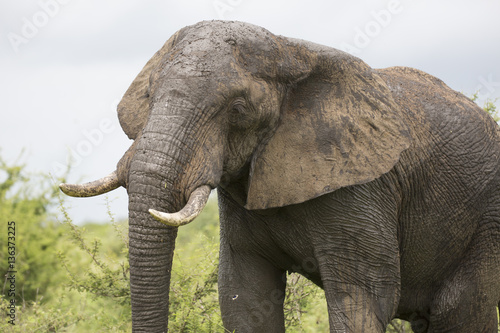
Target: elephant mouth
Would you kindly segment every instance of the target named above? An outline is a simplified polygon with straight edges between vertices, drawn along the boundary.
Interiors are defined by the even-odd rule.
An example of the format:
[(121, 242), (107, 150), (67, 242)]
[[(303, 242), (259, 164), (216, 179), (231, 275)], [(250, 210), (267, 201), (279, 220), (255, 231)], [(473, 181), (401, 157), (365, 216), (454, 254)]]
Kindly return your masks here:
[[(180, 211), (173, 213), (167, 213), (155, 210), (156, 209), (149, 209), (149, 213), (158, 221), (169, 226), (178, 227), (192, 222), (202, 211), (206, 204), (212, 189), (210, 185), (202, 185), (198, 187), (191, 193), (187, 203)], [(60, 189), (67, 195), (75, 197), (90, 197), (106, 193), (122, 186), (122, 183), (119, 181), (116, 170), (109, 175), (97, 180), (83, 184), (68, 184), (64, 183), (59, 185)]]

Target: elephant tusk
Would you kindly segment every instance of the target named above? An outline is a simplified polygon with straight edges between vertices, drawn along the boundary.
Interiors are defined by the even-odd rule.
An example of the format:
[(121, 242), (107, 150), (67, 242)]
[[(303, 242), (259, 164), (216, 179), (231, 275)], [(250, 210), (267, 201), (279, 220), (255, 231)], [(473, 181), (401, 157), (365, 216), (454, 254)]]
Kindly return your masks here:
[(191, 193), (188, 202), (183, 209), (178, 212), (171, 214), (157, 211), (153, 209), (150, 209), (149, 212), (155, 219), (165, 224), (170, 226), (177, 227), (188, 224), (196, 218), (201, 212), (205, 206), (208, 199), (211, 191), (211, 187), (207, 185), (204, 185), (199, 187)]
[(71, 184), (63, 183), (59, 185), (59, 189), (67, 195), (74, 197), (89, 197), (98, 195), (106, 193), (115, 189), (121, 186), (117, 175), (116, 170), (110, 174), (98, 180), (97, 180), (83, 184)]

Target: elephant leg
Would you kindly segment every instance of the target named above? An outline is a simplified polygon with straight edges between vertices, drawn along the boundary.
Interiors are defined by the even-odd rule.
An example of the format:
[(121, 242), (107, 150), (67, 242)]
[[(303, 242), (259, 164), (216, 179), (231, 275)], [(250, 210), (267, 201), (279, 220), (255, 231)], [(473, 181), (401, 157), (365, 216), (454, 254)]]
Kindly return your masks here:
[(361, 187), (344, 189), (317, 199), (312, 210), (314, 226), (309, 229), (314, 244), (315, 252), (328, 307), (331, 332), (384, 332), (385, 328), (396, 313), (400, 295), (400, 279), (399, 250), (396, 232), (397, 228), (396, 201), (380, 192), (369, 188), (378, 184), (368, 184)]
[(472, 240), (465, 257), (451, 277), (445, 281), (435, 296), (430, 311), (430, 325), (429, 332), (435, 333), (440, 332), (485, 332), (498, 333), (497, 305), (500, 294), (500, 282), (498, 271), (500, 264), (500, 221), (492, 223), (484, 223)]
[(283, 306), (286, 284), (286, 272), (271, 262), (269, 255), (279, 252), (265, 227), (266, 223), (262, 217), (244, 209), (234, 201), (230, 195), (222, 189), (218, 188), (219, 209), (220, 217), (220, 247), (218, 288), (219, 286), (219, 302), (224, 326), (230, 332), (284, 332), (284, 319)]
[(390, 321), (394, 316), (400, 296), (400, 288), (399, 284), (392, 275), (397, 276), (398, 272), (383, 271), (388, 268), (381, 264), (381, 271), (372, 270), (368, 268), (363, 272), (359, 272), (352, 275), (348, 272), (352, 265), (356, 265), (356, 259), (348, 260), (348, 262), (336, 264), (326, 263), (320, 259), (319, 263), (329, 316), (330, 332), (352, 332), (383, 333)]
[(459, 269), (452, 278), (441, 288), (436, 297), (430, 310), (430, 321), (429, 333), (448, 332), (452, 331), (459, 333), (473, 332), (498, 333), (498, 326), (497, 311), (495, 302), (486, 299), (487, 295), (485, 288), (479, 285), (480, 282), (476, 275), (483, 274), (483, 272), (472, 273), (466, 269)]
[(228, 331), (240, 333), (247, 332), (284, 332), (284, 323), (283, 304), (285, 292), (286, 276), (284, 271), (276, 268), (266, 260), (260, 257), (246, 254), (235, 253), (230, 250), (228, 244), (221, 244), (221, 254), (219, 266), (219, 299), (224, 326)]
[(271, 254), (279, 251), (272, 246), (273, 242), (268, 239), (269, 235), (259, 217), (241, 207), (222, 189), (218, 188), (219, 209), (220, 217), (220, 246), (218, 287), (219, 291), (219, 301), (223, 323), (227, 331), (239, 333), (246, 332), (284, 332), (284, 319), (283, 306), (286, 284), (286, 272), (270, 262), (263, 254)]
[(329, 317), (330, 332), (356, 332), (383, 333), (388, 323), (387, 319), (390, 315), (383, 310), (379, 303), (379, 299), (369, 292), (358, 286), (350, 285), (345, 285), (341, 286), (337, 283), (325, 283), (324, 288), (327, 301)]

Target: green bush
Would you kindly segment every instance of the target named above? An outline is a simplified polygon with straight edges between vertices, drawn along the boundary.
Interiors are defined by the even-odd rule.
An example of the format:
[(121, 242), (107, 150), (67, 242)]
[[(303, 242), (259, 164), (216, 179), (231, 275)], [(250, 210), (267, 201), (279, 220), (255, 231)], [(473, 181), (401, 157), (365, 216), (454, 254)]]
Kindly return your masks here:
[[(495, 103), (499, 100), (498, 99), (490, 100), (492, 99), (487, 99), (484, 103), (482, 107), (487, 113), (491, 115), (493, 119), (497, 122), (500, 122), (500, 115), (498, 111), (498, 109)], [(473, 94), (471, 98), (472, 100), (473, 101), (477, 103), (479, 98), (479, 92), (477, 92)]]
[[(55, 181), (44, 175), (27, 174), (23, 165), (9, 165), (0, 159), (0, 215), (9, 221), (15, 221), (15, 268), (16, 272), (15, 291), (15, 327), (9, 323), (10, 318), (5, 311), (11, 300), (7, 283), (2, 283), (2, 292), (0, 298), (0, 332), (85, 332), (94, 331), (119, 332), (130, 331), (130, 306), (121, 304), (107, 295), (103, 297), (95, 297), (87, 291), (79, 292), (71, 289), (72, 285), (71, 278), (57, 254), (61, 253), (76, 271), (87, 272), (91, 263), (87, 255), (79, 249), (72, 241), (81, 229), (71, 230), (68, 225), (58, 223), (55, 215), (50, 213), (58, 204), (59, 189), (54, 185)], [(105, 258), (106, 266), (113, 268), (110, 260), (124, 242), (118, 243), (115, 238), (107, 237), (112, 226), (102, 226), (107, 232), (99, 232), (99, 238), (105, 239), (106, 246), (95, 248), (99, 242), (93, 244), (95, 251), (110, 258)], [(6, 276), (7, 268), (7, 238), (2, 236), (0, 240), (0, 275)], [(7, 220), (2, 227), (6, 229), (1, 235), (7, 235)], [(113, 251), (107, 251), (108, 238), (111, 242), (109, 247)], [(80, 233), (88, 235), (88, 230)], [(128, 279), (126, 288), (128, 293)]]
[[(0, 215), (3, 219), (1, 235), (7, 235), (7, 221), (15, 221), (15, 246), (16, 256), (15, 268), (17, 272), (16, 277), (16, 303), (36, 301), (43, 295), (46, 300), (51, 299), (51, 294), (47, 292), (53, 282), (64, 278), (64, 274), (58, 268), (58, 260), (52, 253), (63, 233), (62, 229), (49, 218), (48, 210), (53, 203), (56, 192), (47, 178), (39, 175), (33, 175), (29, 178), (23, 172), (24, 166), (10, 166), (0, 159), (0, 176), (3, 180), (0, 184)], [(0, 276), (5, 276), (7, 271), (7, 237), (3, 236), (0, 239)], [(2, 295), (7, 296), (5, 286), (2, 290)]]
[[(115, 232), (115, 234), (107, 234), (110, 226), (103, 226), (92, 224), (88, 224), (83, 229), (73, 224), (61, 199), (60, 204), (60, 209), (64, 217), (63, 223), (67, 226), (72, 242), (80, 249), (80, 254), (88, 259), (82, 266), (88, 268), (81, 274), (76, 273), (81, 266), (80, 262), (76, 268), (74, 264), (75, 258), (68, 259), (68, 251), (58, 251), (57, 254), (62, 265), (68, 274), (69, 282), (67, 285), (71, 290), (76, 290), (80, 292), (86, 292), (96, 298), (102, 297), (112, 299), (117, 303), (121, 305), (130, 306), (129, 274), (128, 255), (128, 238), (125, 230), (127, 226), (124, 223), (120, 224), (116, 223), (108, 208), (108, 214), (110, 218), (110, 224)], [(91, 235), (96, 233), (102, 236), (106, 236), (104, 244), (100, 238), (89, 239)], [(73, 254), (78, 252), (73, 250)]]

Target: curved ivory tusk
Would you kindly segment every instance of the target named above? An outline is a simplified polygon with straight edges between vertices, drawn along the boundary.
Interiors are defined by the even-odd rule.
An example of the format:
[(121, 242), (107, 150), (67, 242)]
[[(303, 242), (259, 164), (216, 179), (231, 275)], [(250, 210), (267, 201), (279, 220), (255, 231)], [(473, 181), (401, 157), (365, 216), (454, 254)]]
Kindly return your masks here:
[(182, 210), (178, 212), (171, 214), (157, 211), (153, 209), (150, 209), (149, 212), (155, 219), (165, 224), (170, 226), (177, 227), (187, 224), (194, 220), (201, 212), (205, 206), (208, 199), (211, 191), (211, 187), (207, 185), (203, 185), (194, 190), (191, 194), (189, 198), (188, 202)]
[(120, 184), (117, 175), (116, 170), (110, 174), (100, 179), (95, 181), (82, 184), (69, 184), (63, 183), (59, 185), (59, 188), (67, 195), (74, 197), (89, 197), (98, 195), (106, 193), (120, 187)]

